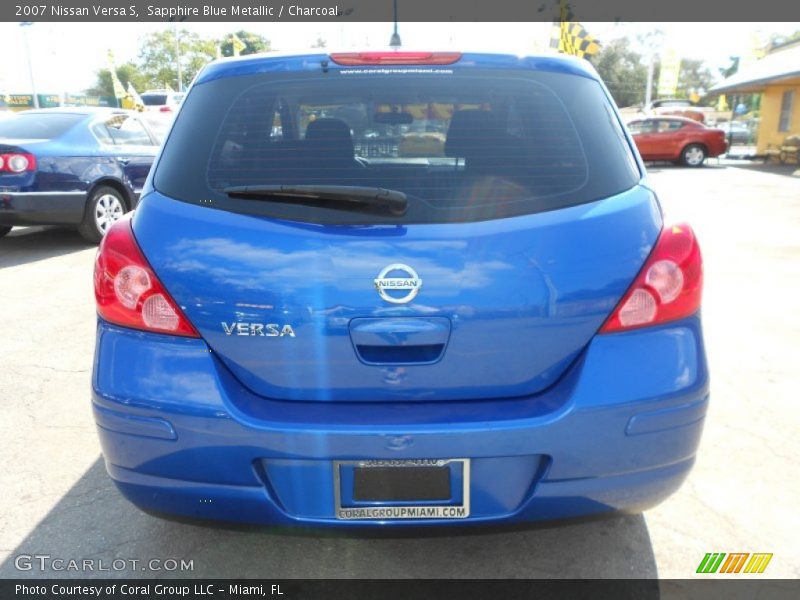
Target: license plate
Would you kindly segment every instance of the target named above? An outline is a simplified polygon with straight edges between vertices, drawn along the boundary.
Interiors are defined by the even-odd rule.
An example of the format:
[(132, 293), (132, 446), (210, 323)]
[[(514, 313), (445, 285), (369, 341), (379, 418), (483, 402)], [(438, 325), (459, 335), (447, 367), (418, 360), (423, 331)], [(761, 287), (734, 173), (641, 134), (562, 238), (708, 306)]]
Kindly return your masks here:
[(470, 466), (469, 459), (418, 459), (414, 460), (376, 460), (334, 461), (334, 481), (336, 518), (342, 520), (446, 519), (462, 519), (469, 516)]

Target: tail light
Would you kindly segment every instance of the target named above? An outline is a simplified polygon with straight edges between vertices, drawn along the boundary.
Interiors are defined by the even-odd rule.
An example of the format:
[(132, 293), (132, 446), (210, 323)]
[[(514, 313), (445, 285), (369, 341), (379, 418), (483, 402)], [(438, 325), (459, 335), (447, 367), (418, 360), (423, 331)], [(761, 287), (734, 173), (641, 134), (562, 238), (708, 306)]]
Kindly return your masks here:
[(133, 235), (130, 218), (125, 216), (111, 227), (101, 242), (95, 262), (94, 279), (95, 294), (98, 314), (107, 321), (121, 326), (153, 332), (190, 337), (200, 337), (160, 282), (142, 254)]
[(335, 53), (330, 55), (331, 61), (344, 66), (385, 65), (446, 65), (456, 63), (463, 55), (459, 52), (411, 52), (388, 51), (384, 52)]
[(690, 226), (682, 224), (665, 227), (644, 266), (630, 288), (600, 330), (602, 334), (664, 323), (692, 315), (700, 308), (702, 289), (702, 259), (698, 243)]
[(0, 172), (21, 173), (28, 171), (34, 171), (36, 168), (36, 159), (34, 155), (27, 153), (8, 153), (4, 154), (0, 154)]
[(172, 108), (169, 106), (164, 105), (166, 106), (160, 106), (159, 112), (172, 112)]

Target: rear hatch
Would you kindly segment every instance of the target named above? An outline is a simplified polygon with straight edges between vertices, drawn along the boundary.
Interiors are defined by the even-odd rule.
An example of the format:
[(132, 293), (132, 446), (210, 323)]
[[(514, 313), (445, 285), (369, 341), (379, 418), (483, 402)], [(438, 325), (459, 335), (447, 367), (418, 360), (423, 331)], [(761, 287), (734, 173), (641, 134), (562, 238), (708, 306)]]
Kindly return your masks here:
[[(143, 199), (134, 222), (134, 234), (159, 277), (220, 360), (253, 392), (275, 399), (307, 401), (437, 401), (510, 397), (534, 394), (553, 384), (587, 345), (637, 273), (657, 237), (662, 220), (650, 190), (638, 185), (639, 173), (616, 116), (598, 82), (587, 76), (555, 72), (559, 69), (477, 68), (479, 61), (462, 59), (471, 68), (431, 68), (439, 77), (394, 67), (381, 72), (309, 67), (304, 56), (305, 72), (200, 78), (187, 97), (154, 175), (154, 190)], [(390, 210), (370, 199), (374, 197), (405, 197), (406, 210)], [(352, 194), (345, 202), (333, 192)]]

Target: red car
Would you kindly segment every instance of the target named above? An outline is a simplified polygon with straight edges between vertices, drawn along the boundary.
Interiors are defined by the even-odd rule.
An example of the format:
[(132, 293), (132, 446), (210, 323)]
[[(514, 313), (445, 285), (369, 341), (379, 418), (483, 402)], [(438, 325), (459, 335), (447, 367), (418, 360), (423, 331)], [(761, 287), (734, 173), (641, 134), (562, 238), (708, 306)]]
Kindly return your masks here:
[(727, 142), (725, 132), (719, 129), (711, 128), (689, 118), (677, 117), (658, 116), (634, 120), (628, 123), (628, 127), (643, 159), (647, 161), (666, 160), (678, 162), (691, 167), (700, 167), (707, 157), (716, 157), (727, 151)]

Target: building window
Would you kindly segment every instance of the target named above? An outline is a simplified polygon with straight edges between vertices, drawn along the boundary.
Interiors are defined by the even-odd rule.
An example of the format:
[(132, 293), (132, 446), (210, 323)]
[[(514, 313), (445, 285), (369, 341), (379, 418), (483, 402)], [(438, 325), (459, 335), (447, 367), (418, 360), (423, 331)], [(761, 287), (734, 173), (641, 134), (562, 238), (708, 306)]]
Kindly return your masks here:
[(794, 90), (790, 90), (783, 93), (782, 98), (781, 108), (778, 128), (779, 132), (790, 132), (791, 118), (794, 96)]

